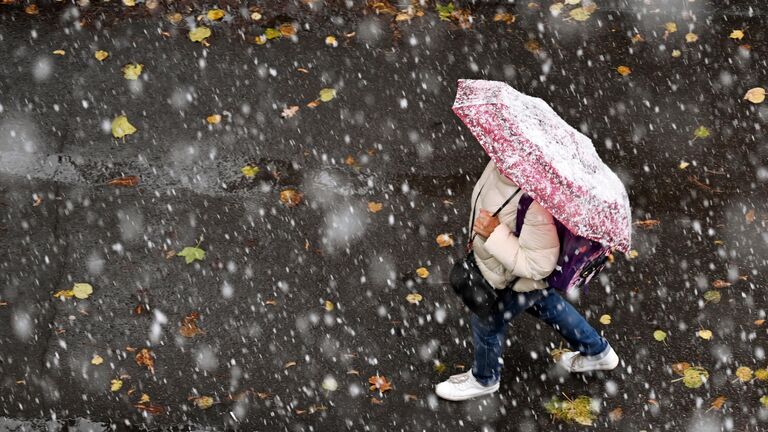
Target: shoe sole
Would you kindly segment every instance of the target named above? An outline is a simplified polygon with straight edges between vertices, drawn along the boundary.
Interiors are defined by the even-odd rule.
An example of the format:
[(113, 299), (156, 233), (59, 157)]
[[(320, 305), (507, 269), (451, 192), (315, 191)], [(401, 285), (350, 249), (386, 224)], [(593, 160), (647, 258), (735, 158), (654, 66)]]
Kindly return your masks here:
[(476, 394), (470, 397), (451, 397), (440, 395), (439, 393), (435, 393), (441, 398), (450, 401), (454, 401), (454, 402), (470, 400), (479, 397), (488, 395), (496, 392), (499, 388), (499, 384), (498, 384), (485, 390), (482, 393)]
[[(588, 369), (583, 369), (575, 370), (566, 368), (570, 373), (581, 373), (595, 371), (607, 371), (615, 369), (619, 364), (619, 359), (617, 358), (615, 362), (610, 364), (601, 365)], [(566, 367), (561, 365), (564, 369)]]

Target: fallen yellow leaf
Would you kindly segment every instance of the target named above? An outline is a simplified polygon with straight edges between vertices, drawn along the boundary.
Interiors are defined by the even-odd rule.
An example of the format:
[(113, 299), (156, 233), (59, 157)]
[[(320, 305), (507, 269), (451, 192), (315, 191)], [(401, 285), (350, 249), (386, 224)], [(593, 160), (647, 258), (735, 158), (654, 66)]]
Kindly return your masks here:
[(445, 233), (441, 234), (440, 234), (436, 237), (436, 241), (440, 247), (449, 247), (453, 245), (454, 243), (453, 239), (451, 238), (450, 234)]
[(323, 102), (328, 102), (335, 98), (336, 94), (336, 90), (332, 88), (325, 88), (320, 90), (319, 95), (319, 99)]
[(682, 54), (680, 50), (675, 49), (671, 52), (671, 56), (674, 58), (677, 58), (681, 56)]
[(253, 177), (260, 172), (260, 168), (249, 165), (247, 165), (243, 167), (242, 166), (241, 171), (243, 175), (249, 178)]
[(368, 210), (373, 213), (376, 213), (382, 210), (384, 204), (375, 202), (369, 202), (368, 205)]
[(177, 24), (181, 22), (183, 18), (183, 14), (177, 12), (175, 13), (171, 13), (167, 15), (166, 14), (166, 19), (172, 23)]
[(591, 14), (583, 7), (579, 7), (573, 9), (569, 11), (569, 17), (577, 21), (584, 21), (590, 18)]
[(326, 311), (330, 312), (334, 310), (335, 306), (334, 303), (328, 300), (327, 299), (324, 303), (324, 307)]
[(421, 278), (427, 278), (429, 275), (430, 274), (428, 270), (424, 267), (419, 267), (416, 271), (417, 276), (418, 276)]
[(668, 22), (666, 23), (665, 24), (665, 29), (667, 33), (673, 33), (677, 31), (677, 28), (676, 23), (672, 22)]
[(603, 314), (599, 319), (599, 322), (604, 325), (608, 325), (611, 324), (612, 320), (611, 316), (607, 314)]
[(204, 410), (209, 408), (213, 406), (214, 400), (209, 396), (200, 396), (202, 397), (195, 398), (194, 401), (195, 405), (200, 409)]
[(123, 74), (125, 79), (132, 80), (137, 80), (143, 69), (143, 64), (134, 63), (130, 63), (125, 65), (122, 69)]
[(90, 284), (86, 283), (75, 283), (72, 289), (73, 294), (75, 298), (82, 299), (87, 299), (93, 292), (93, 288)]
[(332, 47), (336, 47), (339, 45), (335, 36), (330, 35), (325, 38), (325, 44)]
[(272, 28), (267, 28), (265, 31), (264, 36), (269, 40), (279, 38), (283, 35), (282, 34), (278, 29)]
[(262, 18), (262, 14), (257, 11), (255, 11), (251, 13), (250, 17), (253, 21), (257, 21), (261, 19)]
[(683, 161), (679, 163), (679, 169), (686, 169), (690, 164), (690, 163)]
[(225, 16), (226, 14), (223, 10), (219, 9), (211, 9), (206, 14), (208, 19), (212, 21), (216, 21), (219, 20)]
[(406, 299), (409, 303), (414, 304), (418, 304), (422, 299), (423, 301), (423, 296), (417, 293), (411, 293), (406, 296)]
[(66, 52), (64, 50), (60, 49), (56, 50), (55, 50), (52, 52), (53, 54), (62, 56), (66, 54)]
[(697, 335), (701, 338), (705, 340), (709, 340), (712, 339), (713, 335), (712, 331), (704, 329), (697, 331)]
[(102, 61), (109, 57), (109, 53), (107, 51), (101, 50), (99, 50), (94, 53), (94, 56), (97, 60)]
[(123, 384), (123, 381), (119, 379), (114, 379), (112, 380), (111, 381), (111, 391), (114, 392), (118, 391), (122, 388)]
[(735, 30), (734, 30), (730, 33), (729, 38), (735, 39), (737, 40), (741, 40), (745, 35), (743, 31), (744, 30), (737, 29)]
[(736, 377), (742, 382), (746, 382), (751, 380), (753, 376), (753, 371), (748, 367), (742, 366), (737, 369), (735, 373)]
[(196, 42), (200, 42), (207, 38), (211, 36), (212, 32), (208, 27), (203, 26), (199, 26), (189, 32), (188, 36), (191, 41)]
[(694, 42), (698, 40), (698, 35), (692, 32), (690, 32), (685, 35), (686, 42), (690, 43)]
[(756, 104), (762, 103), (765, 99), (766, 93), (765, 89), (761, 87), (757, 87), (751, 89), (745, 94), (744, 99)]
[(100, 356), (96, 354), (95, 353), (91, 361), (91, 364), (95, 365), (99, 365), (103, 363), (104, 359)]
[(136, 5), (136, 0), (122, 0), (122, 3), (127, 6), (132, 7)]
[(139, 401), (139, 403), (146, 403), (150, 402), (150, 396), (145, 393), (143, 393)]
[(71, 290), (61, 290), (57, 292), (52, 295), (56, 298), (70, 298), (74, 297), (74, 292)]
[(125, 115), (122, 115), (115, 118), (112, 122), (111, 128), (113, 136), (116, 138), (123, 138), (127, 135), (129, 135), (134, 133), (138, 130), (130, 123)]

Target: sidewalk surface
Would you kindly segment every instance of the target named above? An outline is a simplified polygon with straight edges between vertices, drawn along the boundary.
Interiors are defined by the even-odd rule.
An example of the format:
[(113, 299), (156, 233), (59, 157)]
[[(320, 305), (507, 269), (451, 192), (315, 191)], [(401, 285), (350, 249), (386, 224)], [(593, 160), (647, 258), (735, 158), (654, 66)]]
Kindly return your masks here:
[[(525, 431), (582, 430), (586, 427), (551, 418), (544, 404), (552, 398), (590, 396), (597, 411), (591, 431), (758, 431), (768, 429), (766, 361), (766, 156), (767, 106), (742, 99), (749, 89), (768, 85), (766, 8), (740, 1), (606, 1), (583, 22), (570, 17), (571, 4), (554, 17), (548, 1), (466, 4), (442, 20), (431, 1), (408, 21), (375, 2), (262, 2), (257, 11), (232, 1), (217, 4), (227, 14), (219, 21), (199, 20), (213, 32), (203, 43), (189, 40), (189, 27), (216, 5), (185, 2), (126, 5), (92, 1), (89, 6), (41, 5), (37, 14), (25, 13), (23, 4), (0, 7), (0, 431), (86, 430), (409, 431)], [(557, 334), (526, 316), (511, 326), (500, 394), (460, 404), (437, 400), (433, 385), (472, 366), (468, 315), (445, 282), (452, 262), (463, 254), (471, 189), (488, 158), (450, 109), (459, 78), (504, 80), (523, 92), (545, 99), (563, 118), (592, 138), (600, 155), (626, 183), (636, 221), (632, 256), (620, 256), (575, 303), (615, 347), (623, 363), (613, 372), (571, 377), (556, 369), (550, 353), (562, 344)], [(110, 123), (123, 114), (137, 131), (120, 139), (112, 137)], [(94, 289), (86, 299), (53, 296), (86, 282)], [(178, 252), (198, 245), (205, 258), (187, 264)], [(144, 65), (137, 80), (125, 79), (121, 70), (127, 62)], [(686, 377), (684, 363), (706, 369), (708, 380)], [(107, 182), (124, 176), (138, 176), (139, 184), (120, 188)], [(387, 392), (369, 389), (378, 374), (392, 384)], [(455, 245), (440, 248), (436, 236), (450, 233)], [(260, 46), (256, 36), (280, 34)], [(98, 49), (110, 53), (102, 62), (93, 57)], [(405, 299), (412, 292), (423, 296), (417, 304)]]

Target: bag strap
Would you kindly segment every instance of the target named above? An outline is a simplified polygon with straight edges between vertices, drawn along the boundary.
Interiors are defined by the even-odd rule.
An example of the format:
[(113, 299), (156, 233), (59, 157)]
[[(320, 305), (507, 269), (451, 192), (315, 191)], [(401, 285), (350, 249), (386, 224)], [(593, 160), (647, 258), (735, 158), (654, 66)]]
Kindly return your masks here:
[(532, 197), (526, 193), (524, 193), (518, 202), (517, 212), (516, 219), (516, 224), (515, 230), (513, 234), (517, 237), (519, 237), (521, 233), (524, 222), (525, 217), (527, 212), (534, 201)]
[[(493, 214), (492, 217), (496, 217), (505, 206), (522, 190), (519, 187)], [(472, 215), (470, 229), (472, 229), (474, 225), (475, 215), (476, 206), (482, 191), (485, 185), (485, 182), (480, 189), (473, 205), (472, 211)], [(474, 239), (477, 233), (473, 233), (467, 245), (467, 251), (471, 250)]]

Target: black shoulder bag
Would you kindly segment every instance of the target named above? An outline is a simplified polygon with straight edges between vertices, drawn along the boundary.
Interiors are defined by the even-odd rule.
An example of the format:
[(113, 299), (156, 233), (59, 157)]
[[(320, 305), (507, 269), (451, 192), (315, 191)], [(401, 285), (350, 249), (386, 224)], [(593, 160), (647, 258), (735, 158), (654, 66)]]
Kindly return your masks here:
[[(498, 290), (489, 284), (482, 275), (473, 255), (472, 242), (477, 234), (473, 232), (467, 245), (467, 253), (465, 257), (454, 264), (450, 274), (450, 282), (453, 289), (471, 311), (482, 318), (488, 318), (503, 308), (502, 299), (503, 291), (510, 290), (519, 278), (515, 278), (502, 290)], [(485, 184), (480, 189), (473, 205), (470, 229), (473, 230), (477, 203)], [(520, 192), (519, 187), (501, 206), (492, 216), (496, 217), (505, 206)]]

